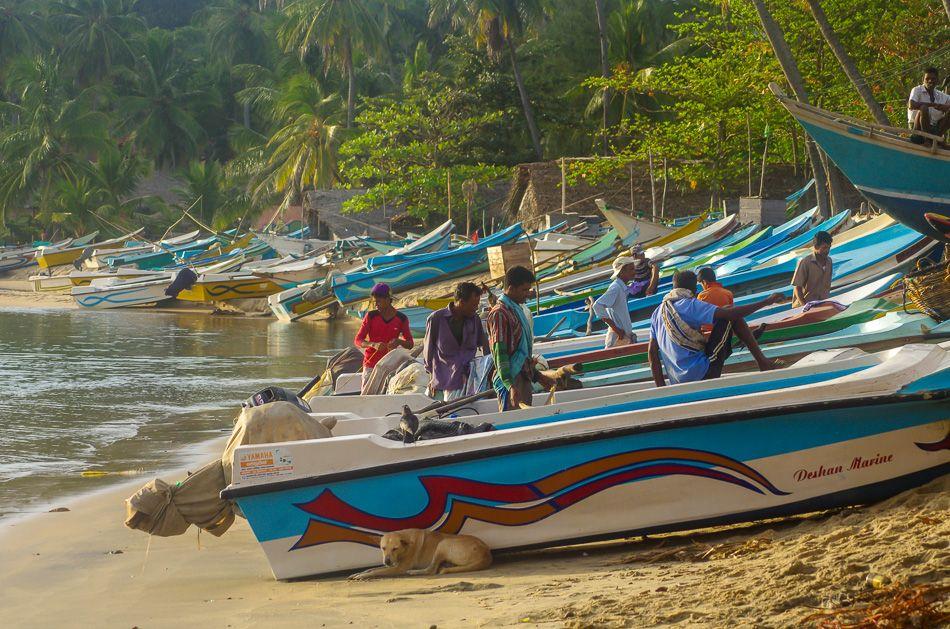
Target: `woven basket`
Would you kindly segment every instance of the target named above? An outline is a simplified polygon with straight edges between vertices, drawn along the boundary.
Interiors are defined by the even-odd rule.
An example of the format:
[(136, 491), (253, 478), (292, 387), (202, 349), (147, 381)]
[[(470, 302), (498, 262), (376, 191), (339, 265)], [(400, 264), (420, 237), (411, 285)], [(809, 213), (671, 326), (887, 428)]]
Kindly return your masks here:
[(918, 262), (919, 270), (909, 274), (903, 279), (904, 289), (904, 311), (909, 301), (921, 311), (940, 322), (950, 319), (950, 261), (936, 264), (924, 259)]

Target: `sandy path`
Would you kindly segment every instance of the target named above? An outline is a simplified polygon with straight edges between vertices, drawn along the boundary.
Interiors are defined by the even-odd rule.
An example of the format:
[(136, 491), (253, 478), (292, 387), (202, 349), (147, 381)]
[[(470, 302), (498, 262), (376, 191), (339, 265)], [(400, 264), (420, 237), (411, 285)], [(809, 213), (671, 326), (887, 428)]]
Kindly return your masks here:
[(466, 575), (357, 582), (331, 579), (277, 583), (243, 519), (220, 539), (203, 534), (198, 545), (195, 529), (178, 538), (154, 538), (146, 559), (147, 536), (123, 527), (123, 500), (144, 479), (72, 503), (68, 512), (44, 513), (19, 522), (0, 521), (0, 602), (5, 626), (246, 627), (348, 626), (369, 627), (569, 626), (573, 627), (714, 626), (787, 626), (797, 623), (823, 605), (836, 604), (865, 590), (865, 577), (873, 571), (907, 583), (948, 583), (950, 563), (950, 476), (876, 506), (788, 522), (778, 522), (500, 557), (490, 570)]

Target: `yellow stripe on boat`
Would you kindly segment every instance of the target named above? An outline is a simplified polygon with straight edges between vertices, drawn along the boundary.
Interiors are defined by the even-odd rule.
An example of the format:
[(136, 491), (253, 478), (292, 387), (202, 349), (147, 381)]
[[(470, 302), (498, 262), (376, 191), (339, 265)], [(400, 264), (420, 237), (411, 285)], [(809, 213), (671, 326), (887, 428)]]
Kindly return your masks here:
[(669, 234), (654, 241), (648, 243), (649, 247), (657, 247), (665, 245), (698, 231), (702, 226), (708, 215), (708, 211), (703, 213), (679, 229)]
[(187, 301), (204, 302), (223, 301), (233, 299), (264, 298), (281, 291), (282, 287), (269, 280), (253, 277), (205, 282), (199, 279), (192, 287), (179, 293), (178, 299)]

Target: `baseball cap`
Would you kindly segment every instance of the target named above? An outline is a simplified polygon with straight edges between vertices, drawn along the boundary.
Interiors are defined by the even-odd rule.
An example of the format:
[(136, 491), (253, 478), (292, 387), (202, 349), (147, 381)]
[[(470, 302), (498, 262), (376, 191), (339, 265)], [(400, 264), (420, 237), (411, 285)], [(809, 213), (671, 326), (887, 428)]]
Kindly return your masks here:
[(376, 283), (371, 290), (371, 296), (376, 297), (387, 297), (391, 296), (391, 290), (389, 285), (385, 283)]
[(636, 259), (630, 256), (620, 256), (614, 260), (612, 264), (613, 272), (610, 279), (616, 279), (623, 267), (629, 264), (636, 264)]

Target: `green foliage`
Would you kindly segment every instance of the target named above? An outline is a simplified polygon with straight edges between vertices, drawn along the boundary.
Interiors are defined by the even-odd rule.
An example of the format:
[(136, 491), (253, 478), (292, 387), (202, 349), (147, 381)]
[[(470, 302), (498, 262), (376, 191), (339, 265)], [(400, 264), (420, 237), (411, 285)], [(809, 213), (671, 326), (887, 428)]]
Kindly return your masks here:
[(476, 107), (477, 100), (468, 92), (442, 84), (437, 77), (424, 76), (419, 79), (422, 85), (407, 89), (402, 99), (380, 98), (368, 101), (358, 119), (360, 134), (342, 144), (343, 176), (351, 185), (370, 186), (367, 193), (347, 201), (344, 207), (349, 211), (362, 211), (383, 206), (405, 207), (412, 216), (426, 220), (430, 214), (443, 215), (447, 212), (447, 181), (450, 176), (456, 185), (456, 203), (460, 205), (462, 182), (469, 180), (482, 184), (504, 178), (507, 168), (492, 164), (491, 140), (503, 125), (501, 111), (485, 112)]

